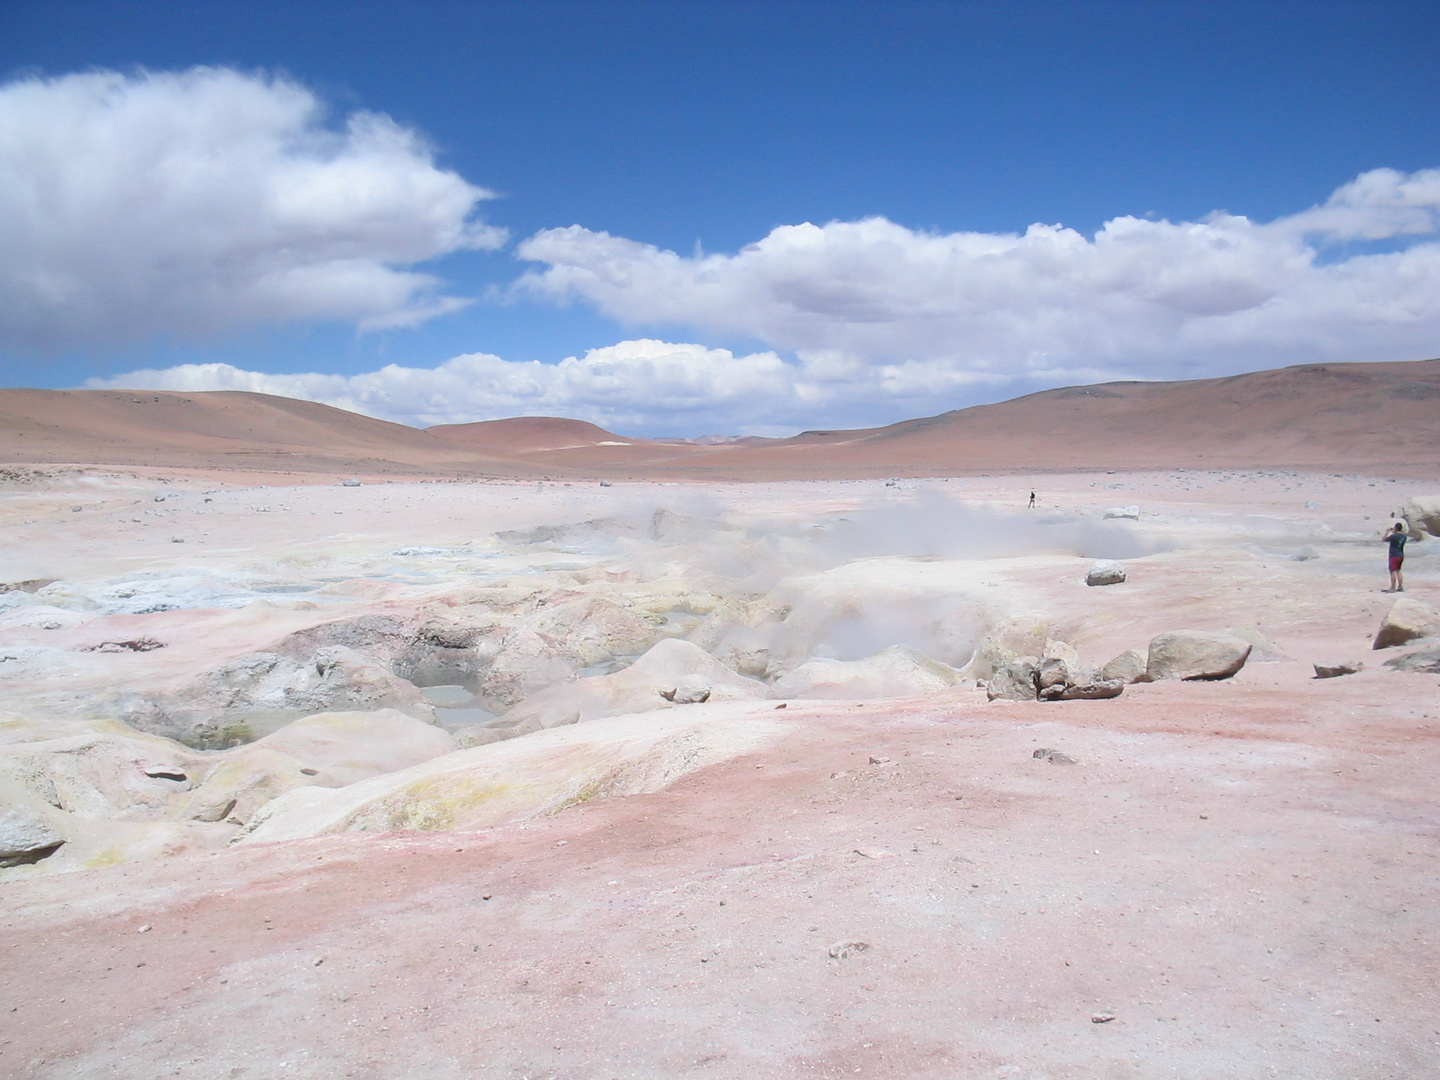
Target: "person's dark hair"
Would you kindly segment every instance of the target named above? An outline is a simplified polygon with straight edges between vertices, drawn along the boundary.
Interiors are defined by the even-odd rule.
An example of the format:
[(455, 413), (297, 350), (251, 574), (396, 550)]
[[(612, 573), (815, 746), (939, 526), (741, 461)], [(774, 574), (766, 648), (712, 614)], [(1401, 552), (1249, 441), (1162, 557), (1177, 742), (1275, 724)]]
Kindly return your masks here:
[(1394, 529), (1398, 531), (1404, 531), (1405, 527), (1404, 523), (1400, 521), (1396, 521), (1394, 525)]

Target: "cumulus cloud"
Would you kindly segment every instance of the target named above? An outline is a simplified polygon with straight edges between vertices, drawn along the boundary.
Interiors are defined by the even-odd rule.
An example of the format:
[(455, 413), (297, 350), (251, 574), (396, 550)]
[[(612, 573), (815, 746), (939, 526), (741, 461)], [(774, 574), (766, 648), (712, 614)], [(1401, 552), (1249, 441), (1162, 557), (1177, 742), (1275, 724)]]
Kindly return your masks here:
[(879, 363), (937, 387), (968, 374), (1054, 383), (1108, 377), (1200, 375), (1322, 359), (1392, 359), (1435, 355), (1440, 343), (1440, 169), (1407, 174), (1380, 168), (1340, 188), (1322, 205), (1266, 224), (1221, 211), (1193, 223), (1117, 216), (1091, 237), (1058, 225), (1033, 225), (1022, 234), (922, 233), (883, 219), (782, 226), (737, 253), (687, 256), (579, 226), (540, 231), (517, 247), (519, 257), (546, 265), (519, 280), (518, 291), (563, 302), (578, 299), (631, 326), (676, 326), (753, 338), (809, 361), (858, 372)]
[(590, 421), (621, 432), (685, 436), (704, 433), (789, 434), (807, 407), (801, 394), (824, 393), (804, 378), (802, 369), (769, 351), (737, 357), (728, 350), (645, 339), (623, 342), (553, 363), (510, 361), (486, 353), (462, 354), (432, 369), (389, 365), (373, 372), (347, 376), (317, 373), (265, 374), (218, 363), (182, 365), (162, 370), (141, 370), (87, 383), (92, 388), (158, 389), (183, 391), (244, 390), (316, 401), (417, 427), (525, 415), (561, 415)]
[(473, 210), (490, 193), (435, 165), (431, 150), (416, 133), (375, 112), (352, 112), (339, 127), (328, 125), (324, 107), (312, 92), (287, 78), (197, 67), (181, 73), (90, 73), (12, 81), (0, 90), (0, 345), (39, 351), (165, 334), (183, 338), (247, 324), (310, 319), (352, 321), (364, 328), (409, 326), (467, 303), (440, 293), (437, 279), (408, 267), (451, 251), (499, 248), (505, 233), (473, 220)]

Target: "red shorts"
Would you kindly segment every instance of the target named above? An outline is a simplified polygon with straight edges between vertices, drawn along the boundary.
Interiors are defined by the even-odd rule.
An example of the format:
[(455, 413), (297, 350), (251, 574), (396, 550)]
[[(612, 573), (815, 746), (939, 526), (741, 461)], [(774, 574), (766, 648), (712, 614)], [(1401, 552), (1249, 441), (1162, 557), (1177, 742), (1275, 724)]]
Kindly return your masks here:
[(1403, 556), (1391, 556), (1389, 559), (1389, 569), (1392, 573), (1400, 570), (1403, 563)]

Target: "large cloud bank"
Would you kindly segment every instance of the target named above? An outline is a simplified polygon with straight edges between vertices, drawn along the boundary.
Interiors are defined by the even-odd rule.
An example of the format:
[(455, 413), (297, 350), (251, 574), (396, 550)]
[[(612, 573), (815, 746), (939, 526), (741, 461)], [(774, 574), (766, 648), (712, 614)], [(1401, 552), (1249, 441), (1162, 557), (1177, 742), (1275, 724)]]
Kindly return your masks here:
[(627, 325), (683, 328), (755, 339), (772, 348), (858, 365), (936, 363), (949, 370), (1055, 380), (1082, 379), (1095, 372), (1150, 377), (1227, 372), (1309, 360), (1394, 359), (1440, 353), (1440, 169), (1406, 174), (1380, 168), (1340, 188), (1321, 206), (1265, 224), (1222, 211), (1197, 222), (1152, 221), (1128, 216), (1111, 219), (1092, 239), (1059, 225), (1032, 225), (1024, 234), (922, 233), (882, 219), (783, 226), (737, 253), (688, 256), (577, 226), (542, 231), (519, 245), (519, 256), (546, 266), (521, 278), (522, 291), (559, 301), (579, 299)]
[[(617, 431), (682, 436), (710, 433), (789, 434), (807, 407), (804, 395), (823, 395), (823, 386), (807, 380), (801, 367), (784, 361), (772, 351), (737, 357), (728, 350), (645, 339), (623, 342), (557, 363), (516, 362), (481, 353), (462, 355), (431, 369), (390, 365), (373, 372), (349, 376), (314, 373), (270, 374), (244, 370), (228, 364), (188, 364), (161, 370), (143, 370), (87, 383), (94, 388), (140, 388), (183, 391), (242, 390), (318, 401), (369, 415), (418, 426), (528, 415), (558, 415), (587, 420)], [(854, 389), (846, 383), (846, 400)]]
[(356, 111), (338, 128), (327, 126), (324, 108), (311, 92), (288, 79), (199, 67), (182, 73), (125, 75), (100, 72), (10, 82), (0, 90), (0, 345), (40, 352), (168, 334), (183, 338), (245, 324), (313, 319), (342, 319), (373, 328), (412, 325), (467, 302), (439, 294), (435, 278), (406, 268), (450, 251), (501, 246), (505, 234), (471, 220), (473, 209), (489, 193), (438, 167), (420, 137), (380, 114)]

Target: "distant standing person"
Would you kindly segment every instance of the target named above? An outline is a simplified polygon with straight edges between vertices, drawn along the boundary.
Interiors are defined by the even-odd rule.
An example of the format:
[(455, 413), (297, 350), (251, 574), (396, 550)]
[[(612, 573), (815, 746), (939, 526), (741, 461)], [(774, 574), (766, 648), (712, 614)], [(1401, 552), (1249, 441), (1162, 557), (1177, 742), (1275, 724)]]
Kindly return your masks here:
[(1390, 592), (1404, 592), (1402, 565), (1404, 558), (1404, 549), (1408, 536), (1404, 522), (1396, 521), (1390, 530), (1383, 537), (1388, 543), (1388, 561), (1390, 576)]
[(1032, 490), (1029, 495), (1028, 508), (1034, 508), (1036, 504), (1036, 493)]

